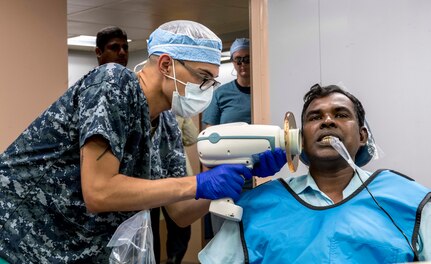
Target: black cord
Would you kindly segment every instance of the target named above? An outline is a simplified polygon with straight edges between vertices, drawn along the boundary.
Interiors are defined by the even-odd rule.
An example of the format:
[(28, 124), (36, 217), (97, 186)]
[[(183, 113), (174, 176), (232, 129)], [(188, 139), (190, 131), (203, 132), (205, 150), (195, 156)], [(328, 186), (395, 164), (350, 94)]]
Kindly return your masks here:
[(355, 171), (355, 172), (358, 176), (360, 180), (371, 197), (375, 203), (388, 217), (391, 221), (392, 223), (399, 231), (403, 236), (407, 242), (409, 246), (413, 252), (414, 256), (415, 259), (419, 259), (413, 246), (410, 242), (406, 235), (401, 228), (397, 225), (395, 221), (391, 216), (379, 203), (375, 198), (368, 188), (368, 186), (364, 184), (364, 182), (357, 170), (356, 168)]

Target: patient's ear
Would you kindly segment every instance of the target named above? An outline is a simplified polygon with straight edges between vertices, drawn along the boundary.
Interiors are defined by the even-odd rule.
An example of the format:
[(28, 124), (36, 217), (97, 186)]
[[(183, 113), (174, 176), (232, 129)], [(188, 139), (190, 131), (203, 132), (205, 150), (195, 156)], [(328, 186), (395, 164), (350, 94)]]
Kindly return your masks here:
[(368, 138), (369, 134), (368, 136), (368, 129), (364, 126), (362, 126), (360, 130), (360, 140), (361, 144), (359, 145), (363, 146), (366, 145)]

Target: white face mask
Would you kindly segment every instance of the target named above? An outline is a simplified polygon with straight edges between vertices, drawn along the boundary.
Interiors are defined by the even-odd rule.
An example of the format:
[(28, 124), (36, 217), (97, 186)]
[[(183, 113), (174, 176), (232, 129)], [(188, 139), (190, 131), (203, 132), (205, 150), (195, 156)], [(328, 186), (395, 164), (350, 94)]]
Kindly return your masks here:
[[(185, 83), (181, 81), (176, 79), (175, 67), (173, 62), (173, 71), (174, 77), (166, 75), (165, 76), (173, 80), (175, 85), (176, 91), (173, 92), (172, 102), (171, 107), (172, 112), (177, 115), (187, 118), (188, 117), (192, 117), (204, 111), (209, 105), (212, 99), (214, 89), (211, 87), (205, 90), (200, 90), (200, 84), (191, 83), (189, 82)], [(178, 92), (177, 83), (178, 82), (185, 85), (185, 96), (181, 96)]]

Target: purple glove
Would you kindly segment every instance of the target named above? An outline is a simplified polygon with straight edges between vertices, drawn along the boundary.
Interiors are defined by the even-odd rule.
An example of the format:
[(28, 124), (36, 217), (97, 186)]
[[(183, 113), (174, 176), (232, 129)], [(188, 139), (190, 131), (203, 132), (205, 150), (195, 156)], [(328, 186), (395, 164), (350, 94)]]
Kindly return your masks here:
[(280, 148), (275, 148), (275, 151), (268, 150), (264, 152), (258, 154), (252, 155), (255, 160), (252, 171), (252, 175), (263, 177), (271, 176), (280, 171), (281, 168), (286, 164), (287, 160), (286, 156), (286, 152)]
[(235, 201), (239, 199), (245, 179), (251, 179), (252, 175), (250, 169), (243, 165), (234, 164), (230, 165), (220, 165), (209, 170), (201, 173), (196, 176), (197, 184), (196, 196), (195, 199), (201, 198), (214, 200), (227, 197), (231, 198)]

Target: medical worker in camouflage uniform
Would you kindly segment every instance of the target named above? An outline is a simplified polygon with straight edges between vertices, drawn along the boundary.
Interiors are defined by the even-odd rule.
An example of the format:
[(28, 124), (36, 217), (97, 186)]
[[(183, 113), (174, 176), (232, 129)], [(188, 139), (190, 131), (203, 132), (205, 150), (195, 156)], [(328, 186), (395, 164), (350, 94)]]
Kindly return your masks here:
[[(180, 133), (173, 115), (165, 115), (165, 111), (171, 109), (176, 114), (186, 117), (196, 115), (207, 107), (218, 84), (214, 79), (218, 75), (222, 45), (220, 40), (212, 31), (200, 24), (189, 21), (172, 21), (162, 25), (152, 33), (148, 41), (148, 61), (140, 72), (136, 74), (119, 64), (110, 63), (97, 67), (79, 80), (31, 124), (0, 156), (0, 259), (12, 263), (107, 263), (110, 251), (106, 246), (117, 227), (137, 211), (165, 205), (172, 218), (181, 226), (188, 225), (208, 212), (209, 200), (225, 197), (238, 198), (245, 178), (251, 178), (251, 171), (243, 165), (223, 165), (197, 175), (180, 178), (174, 177), (182, 175), (185, 162), (183, 154)], [(163, 130), (159, 124), (171, 124)], [(152, 136), (157, 137), (152, 144)]]

